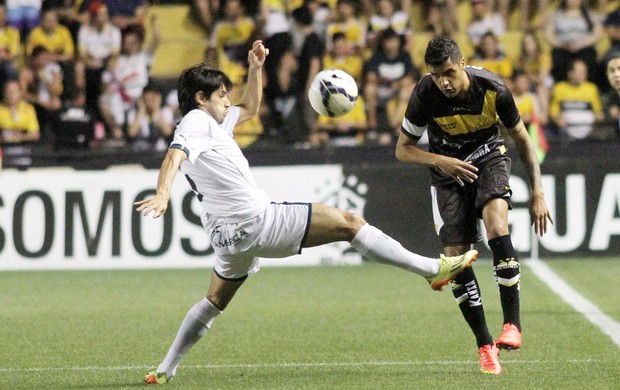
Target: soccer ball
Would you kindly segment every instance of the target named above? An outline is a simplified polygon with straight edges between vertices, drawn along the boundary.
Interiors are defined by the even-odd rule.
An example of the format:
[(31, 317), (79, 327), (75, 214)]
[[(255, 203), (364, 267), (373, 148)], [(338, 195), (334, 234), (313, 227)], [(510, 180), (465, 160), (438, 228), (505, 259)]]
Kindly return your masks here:
[(309, 89), (308, 94), (311, 105), (318, 114), (329, 117), (338, 117), (343, 115), (352, 110), (356, 102), (358, 94), (358, 89), (355, 80), (347, 73), (339, 69), (327, 69), (319, 72), (314, 78)]

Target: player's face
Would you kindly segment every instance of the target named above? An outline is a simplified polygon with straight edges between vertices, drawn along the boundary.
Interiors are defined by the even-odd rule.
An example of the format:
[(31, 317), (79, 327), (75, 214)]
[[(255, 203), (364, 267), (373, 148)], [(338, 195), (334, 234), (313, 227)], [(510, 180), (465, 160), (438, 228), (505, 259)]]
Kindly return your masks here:
[(607, 65), (607, 70), (606, 72), (609, 83), (616, 92), (620, 93), (620, 58), (616, 58), (609, 61)]
[(221, 85), (219, 89), (213, 92), (207, 100), (202, 100), (201, 105), (202, 109), (215, 119), (218, 124), (221, 124), (228, 112), (228, 108), (231, 106), (228, 95), (228, 91), (225, 86)]
[(436, 66), (432, 65), (428, 66), (430, 75), (435, 84), (446, 97), (450, 98), (461, 97), (465, 94), (467, 87), (468, 77), (464, 69), (464, 59), (455, 65), (450, 58), (441, 65)]

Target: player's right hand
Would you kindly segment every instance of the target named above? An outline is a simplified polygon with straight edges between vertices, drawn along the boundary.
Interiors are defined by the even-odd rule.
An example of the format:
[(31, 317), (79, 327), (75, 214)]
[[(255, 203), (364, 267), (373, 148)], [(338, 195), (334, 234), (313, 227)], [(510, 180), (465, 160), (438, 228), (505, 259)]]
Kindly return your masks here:
[(469, 183), (473, 183), (478, 178), (477, 174), (478, 170), (470, 161), (466, 162), (452, 157), (444, 157), (438, 166), (441, 171), (455, 180), (460, 186), (464, 186), (466, 182)]
[(148, 216), (153, 211), (153, 218), (158, 218), (166, 212), (168, 205), (168, 199), (162, 195), (157, 195), (157, 193), (154, 197), (140, 201), (135, 202), (134, 205), (137, 206), (136, 211), (139, 212), (143, 212), (143, 216)]

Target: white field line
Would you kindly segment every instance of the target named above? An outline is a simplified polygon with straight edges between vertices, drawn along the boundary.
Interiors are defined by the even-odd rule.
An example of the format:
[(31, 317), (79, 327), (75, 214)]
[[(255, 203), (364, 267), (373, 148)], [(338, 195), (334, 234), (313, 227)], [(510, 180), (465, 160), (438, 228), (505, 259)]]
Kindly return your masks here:
[[(357, 362), (294, 362), (245, 364), (217, 364), (195, 365), (183, 365), (182, 368), (191, 370), (212, 369), (252, 369), (275, 368), (302, 368), (325, 367), (359, 367), (382, 366), (467, 366), (480, 364), (478, 360), (464, 360), (460, 361), (444, 360), (438, 361), (379, 361)], [(145, 370), (152, 369), (153, 365), (130, 365), (126, 366), (80, 366), (58, 367), (42, 367), (20, 368), (0, 367), (0, 373), (39, 372), (86, 371), (123, 371), (144, 369)], [(570, 359), (565, 362), (576, 364), (598, 364), (605, 363), (608, 361), (593, 359)], [(511, 360), (507, 361), (502, 361), (502, 365), (519, 364), (544, 364), (545, 360)]]
[(547, 265), (542, 261), (535, 259), (531, 259), (525, 262), (533, 271), (536, 276), (563, 300), (586, 318), (590, 322), (600, 329), (603, 333), (610, 337), (615, 344), (620, 348), (620, 324), (612, 318), (606, 314), (594, 304), (581, 295), (559, 276)]

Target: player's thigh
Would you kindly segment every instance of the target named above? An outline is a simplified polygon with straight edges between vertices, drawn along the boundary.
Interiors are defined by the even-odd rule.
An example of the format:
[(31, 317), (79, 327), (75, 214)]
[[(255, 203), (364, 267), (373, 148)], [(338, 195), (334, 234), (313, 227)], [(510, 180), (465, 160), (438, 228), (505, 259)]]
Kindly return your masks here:
[(469, 186), (462, 187), (456, 184), (449, 184), (447, 185), (431, 186), (432, 209), (434, 222), (436, 230), (444, 247), (459, 245), (472, 244), (481, 240), (478, 231), (476, 210), (474, 206), (474, 199)]
[(338, 241), (350, 241), (366, 222), (361, 216), (319, 203), (313, 203), (312, 208), (311, 223), (307, 238), (305, 239), (304, 247), (310, 247)]
[(511, 207), (510, 201), (512, 193), (509, 182), (510, 174), (510, 166), (511, 162), (509, 158), (503, 156), (499, 156), (480, 167), (476, 190), (475, 206), (480, 216), (483, 220), (487, 234), (488, 239), (508, 234), (508, 211)]

